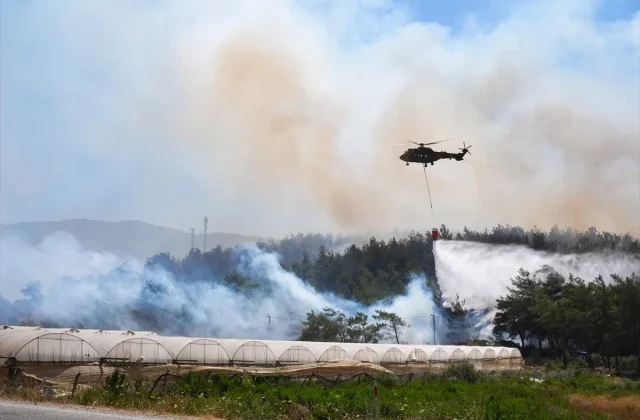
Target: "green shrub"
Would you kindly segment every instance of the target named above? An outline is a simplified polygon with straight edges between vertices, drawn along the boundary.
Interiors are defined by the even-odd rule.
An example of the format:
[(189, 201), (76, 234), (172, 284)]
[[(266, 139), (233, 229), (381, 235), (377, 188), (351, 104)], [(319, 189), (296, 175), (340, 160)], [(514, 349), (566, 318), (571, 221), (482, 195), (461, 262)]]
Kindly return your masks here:
[[(220, 374), (207, 377), (197, 373), (192, 373), (169, 383), (166, 390), (157, 388), (154, 393), (148, 392), (153, 382), (130, 386), (127, 376), (117, 373), (108, 378), (104, 387), (81, 392), (72, 401), (87, 405), (100, 405), (186, 415), (208, 415), (225, 418), (275, 419), (284, 418), (305, 419), (372, 418), (374, 411), (373, 381), (368, 378), (333, 385), (314, 380), (303, 381), (289, 378), (261, 378), (251, 379)], [(477, 371), (468, 365), (455, 365), (440, 375), (418, 376), (408, 383), (387, 375), (377, 375), (380, 414), (383, 419), (421, 418), (533, 419), (578, 419), (600, 418), (575, 411), (568, 402), (568, 395), (577, 393), (597, 395), (640, 395), (640, 382), (609, 378), (580, 369), (543, 373), (541, 383), (531, 381), (528, 375), (511, 372), (489, 374)]]

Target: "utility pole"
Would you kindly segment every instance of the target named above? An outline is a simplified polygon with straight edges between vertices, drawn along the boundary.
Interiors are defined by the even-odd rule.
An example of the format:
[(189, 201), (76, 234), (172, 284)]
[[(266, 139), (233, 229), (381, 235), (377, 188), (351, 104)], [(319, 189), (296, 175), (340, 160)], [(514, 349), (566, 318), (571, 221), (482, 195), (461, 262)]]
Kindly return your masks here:
[(435, 314), (432, 314), (431, 317), (432, 317), (433, 329), (433, 343), (434, 345), (437, 344), (436, 341), (436, 329), (435, 318)]
[(206, 252), (207, 248), (206, 249), (207, 231), (208, 223), (208, 219), (205, 215), (204, 222), (204, 229), (203, 248), (203, 254)]
[(194, 228), (190, 228), (191, 234), (191, 247), (190, 251), (192, 251), (194, 250), (195, 242), (195, 233)]

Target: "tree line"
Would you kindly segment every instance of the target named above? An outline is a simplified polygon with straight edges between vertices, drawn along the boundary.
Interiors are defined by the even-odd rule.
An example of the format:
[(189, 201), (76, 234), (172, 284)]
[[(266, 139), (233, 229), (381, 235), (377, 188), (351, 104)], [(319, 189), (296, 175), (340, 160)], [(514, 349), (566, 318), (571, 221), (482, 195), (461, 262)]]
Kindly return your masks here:
[(372, 317), (375, 322), (369, 322), (368, 315), (358, 312), (349, 318), (342, 312), (328, 307), (317, 313), (310, 311), (307, 315), (307, 319), (303, 322), (304, 326), (297, 340), (306, 341), (337, 342), (348, 342), (377, 343), (388, 338), (396, 343), (401, 345), (401, 338), (404, 328), (408, 326), (407, 322), (394, 313), (377, 309)]
[[(532, 339), (539, 348), (544, 347), (564, 356), (566, 362), (568, 353), (582, 348), (589, 352), (598, 351), (608, 364), (619, 355), (638, 354), (638, 326), (634, 323), (640, 316), (634, 308), (639, 308), (637, 279), (615, 277), (615, 281), (608, 285), (600, 278), (592, 282), (572, 277), (565, 279), (557, 273), (548, 273), (545, 279), (534, 279), (529, 272), (521, 271), (516, 277), (508, 294), (499, 300), (494, 333), (497, 338), (505, 335), (518, 341), (521, 348), (525, 348)], [(256, 244), (262, 250), (279, 253), (284, 268), (291, 271), (320, 291), (326, 291), (367, 305), (382, 299), (404, 293), (411, 273), (424, 275), (433, 294), (435, 302), (445, 315), (449, 330), (447, 338), (450, 342), (466, 339), (473, 335), (473, 315), (458, 298), (450, 308), (443, 308), (433, 255), (433, 241), (429, 232), (410, 232), (405, 237), (386, 239), (310, 234), (291, 235), (280, 241), (272, 240)], [(476, 231), (466, 228), (456, 234), (441, 224), (440, 239), (459, 240), (505, 245), (513, 244), (526, 246), (532, 249), (559, 253), (616, 252), (640, 254), (640, 242), (631, 236), (598, 231), (594, 228), (582, 231), (554, 226), (548, 231), (500, 225), (483, 231)], [(349, 317), (331, 308), (326, 308), (319, 313), (309, 312), (299, 336), (300, 340), (375, 342), (390, 337), (390, 330), (395, 331), (392, 341), (399, 342), (408, 323), (395, 314), (388, 313), (371, 321), (361, 313)], [(217, 247), (203, 254), (194, 249), (181, 261), (168, 256), (156, 256), (155, 263), (161, 262), (181, 277), (208, 275), (219, 278), (231, 287), (241, 290), (255, 286), (255, 279), (247, 278), (235, 270), (238, 255), (230, 248)]]
[(581, 253), (605, 251), (617, 251), (633, 253), (640, 253), (640, 241), (629, 234), (621, 235), (604, 231), (598, 231), (595, 227), (591, 227), (585, 231), (581, 231), (570, 228), (561, 228), (555, 224), (549, 231), (544, 231), (538, 227), (534, 227), (528, 231), (521, 227), (497, 225), (490, 230), (478, 231), (471, 230), (466, 227), (460, 232), (453, 234), (443, 225), (441, 230), (446, 230), (445, 234), (441, 233), (441, 237), (456, 240), (472, 241), (492, 244), (515, 245), (524, 245), (536, 250), (560, 253)]
[[(386, 340), (399, 344), (408, 344), (402, 339), (405, 331), (410, 325), (407, 321), (392, 311), (376, 310), (372, 316), (373, 322), (369, 321), (368, 315), (359, 311), (354, 315), (349, 317), (341, 311), (326, 306), (321, 312), (309, 311), (306, 315), (306, 319), (303, 323), (303, 327), (297, 339), (303, 341), (337, 342), (354, 343), (376, 343)], [(446, 330), (445, 338), (447, 342), (452, 343), (462, 340), (467, 344), (473, 331), (473, 326), (476, 322), (465, 307), (465, 301), (456, 296), (455, 300), (447, 311), (443, 311), (446, 315)], [(489, 343), (475, 339), (476, 344), (486, 345)], [(498, 339), (501, 343), (505, 344), (504, 340)]]
[[(403, 293), (412, 273), (426, 277), (438, 305), (441, 300), (441, 293), (437, 279), (433, 254), (433, 242), (430, 233), (412, 231), (402, 237), (384, 240), (373, 237), (366, 239), (361, 236), (338, 236), (318, 234), (302, 234), (290, 235), (281, 240), (271, 240), (257, 243), (258, 247), (265, 251), (277, 253), (281, 258), (281, 265), (320, 291), (327, 292), (368, 305), (376, 301)], [(454, 234), (444, 225), (440, 225), (440, 239), (471, 241), (502, 245), (517, 244), (544, 251), (566, 253), (605, 252), (613, 251), (640, 254), (640, 241), (630, 236), (597, 231), (594, 227), (582, 232), (569, 228), (561, 229), (556, 226), (545, 232), (537, 228), (526, 230), (520, 227), (498, 225), (490, 230), (476, 231), (466, 228)], [(184, 281), (206, 280), (223, 283), (240, 290), (256, 286), (256, 280), (248, 278), (237, 270), (241, 256), (234, 248), (218, 246), (204, 253), (195, 248), (182, 258), (177, 258), (167, 253), (160, 253), (148, 259), (147, 266), (159, 265)]]
[(619, 370), (619, 356), (635, 355), (640, 369), (640, 276), (634, 275), (624, 278), (614, 274), (608, 284), (601, 276), (590, 282), (571, 275), (567, 278), (551, 270), (541, 270), (537, 275), (521, 269), (508, 289), (508, 293), (497, 300), (494, 333), (498, 335), (504, 334), (519, 340), (521, 347), (549, 353), (562, 356), (564, 366), (567, 366), (569, 353), (582, 351), (588, 354), (599, 354), (605, 366), (612, 367), (612, 361)]
[[(403, 236), (387, 239), (300, 233), (280, 240), (270, 240), (256, 244), (261, 250), (280, 254), (283, 268), (292, 272), (319, 291), (326, 292), (367, 305), (405, 292), (411, 274), (423, 275), (433, 294), (435, 303), (446, 318), (450, 332), (446, 339), (451, 342), (462, 340), (474, 334), (473, 325), (482, 315), (465, 310), (464, 303), (458, 300), (450, 308), (444, 308), (436, 271), (431, 233), (413, 231)], [(631, 322), (632, 315), (638, 317), (627, 301), (637, 286), (637, 280), (624, 279), (602, 287), (598, 281), (579, 283), (576, 279), (562, 280), (554, 272), (541, 281), (522, 271), (514, 280), (514, 286), (499, 302), (496, 334), (504, 333), (519, 341), (521, 346), (534, 340), (565, 352), (582, 347), (600, 350), (605, 357), (637, 352), (637, 337), (631, 333), (640, 327)], [(516, 244), (551, 252), (620, 252), (640, 254), (640, 241), (628, 235), (620, 235), (589, 229), (583, 232), (555, 227), (546, 232), (536, 228), (526, 230), (520, 227), (498, 226), (482, 231), (476, 231), (466, 228), (456, 234), (441, 224), (440, 239), (472, 241), (494, 244)], [(147, 260), (146, 267), (163, 267), (181, 283), (200, 282), (222, 283), (242, 293), (261, 286), (261, 279), (249, 277), (238, 269), (242, 255), (234, 248), (219, 246), (205, 252), (194, 249), (181, 258), (165, 253), (156, 254)], [(322, 341), (327, 337), (360, 341), (389, 339), (389, 325), (396, 327), (394, 341), (402, 341), (402, 330), (408, 325), (405, 320), (390, 321), (391, 314), (379, 314), (371, 320), (361, 314), (349, 317), (329, 309), (318, 313), (309, 313), (300, 336)], [(29, 301), (34, 300), (25, 288), (26, 299), (0, 305), (0, 312), (8, 314), (5, 318), (12, 319), (30, 311)], [(597, 323), (597, 327), (590, 328), (590, 322)]]

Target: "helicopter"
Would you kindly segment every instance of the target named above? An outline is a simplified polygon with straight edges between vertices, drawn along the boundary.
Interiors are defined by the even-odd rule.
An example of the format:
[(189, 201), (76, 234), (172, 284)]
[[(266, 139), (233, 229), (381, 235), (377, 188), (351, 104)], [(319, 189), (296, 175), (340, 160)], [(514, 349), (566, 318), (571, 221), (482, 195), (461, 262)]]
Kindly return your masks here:
[(468, 149), (471, 148), (471, 145), (467, 147), (463, 141), (463, 148), (460, 148), (461, 152), (459, 153), (452, 153), (441, 151), (435, 151), (431, 148), (426, 146), (443, 142), (448, 140), (442, 140), (428, 143), (418, 143), (411, 141), (407, 141), (417, 145), (420, 147), (407, 149), (399, 158), (406, 163), (407, 167), (411, 163), (420, 163), (427, 167), (429, 163), (433, 166), (435, 162), (441, 159), (454, 159), (458, 161), (462, 161), (465, 154), (470, 153)]

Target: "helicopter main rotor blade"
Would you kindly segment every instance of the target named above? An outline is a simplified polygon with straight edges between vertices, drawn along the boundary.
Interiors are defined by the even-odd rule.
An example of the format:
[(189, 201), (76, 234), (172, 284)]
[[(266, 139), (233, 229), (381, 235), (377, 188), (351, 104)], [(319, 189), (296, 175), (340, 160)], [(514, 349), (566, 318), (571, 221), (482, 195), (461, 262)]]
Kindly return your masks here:
[(417, 145), (422, 147), (423, 146), (424, 146), (441, 143), (442, 142), (448, 141), (451, 139), (446, 139), (442, 140), (433, 142), (425, 143), (419, 143), (412, 141), (407, 141), (409, 142)]

